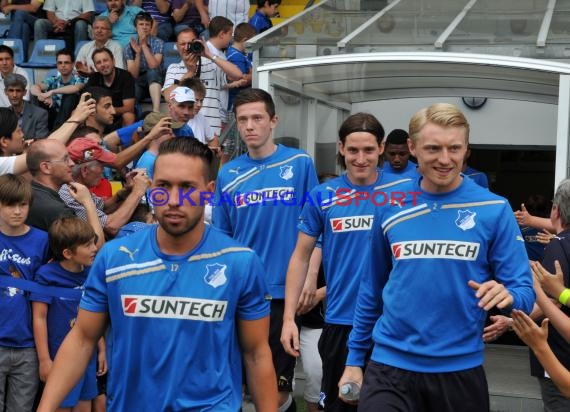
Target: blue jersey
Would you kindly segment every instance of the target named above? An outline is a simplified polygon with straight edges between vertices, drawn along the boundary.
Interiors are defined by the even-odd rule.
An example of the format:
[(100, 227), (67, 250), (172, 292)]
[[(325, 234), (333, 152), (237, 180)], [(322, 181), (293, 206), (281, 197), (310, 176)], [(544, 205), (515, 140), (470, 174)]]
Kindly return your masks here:
[(148, 177), (152, 180), (154, 173), (154, 167), (157, 156), (158, 155), (147, 150), (140, 157), (136, 163), (136, 169), (145, 169)]
[(529, 260), (538, 261), (542, 261), (544, 255), (545, 249), (545, 245), (539, 242), (537, 236), (540, 231), (534, 228), (525, 226), (520, 228), (525, 244), (525, 246)]
[(278, 145), (275, 153), (265, 159), (252, 159), (246, 153), (223, 166), (218, 175), (213, 213), (213, 224), (240, 242), (252, 248), (261, 258), (264, 264), (269, 291), (273, 298), (284, 299), (285, 278), (289, 260), (296, 244), (297, 234), (296, 225), (306, 197), (318, 182), (313, 163), (308, 154), (300, 150)]
[[(27, 280), (33, 280), (35, 271), (48, 260), (48, 237), (47, 232), (31, 227), (26, 234), (19, 236), (6, 236), (0, 232), (0, 276), (10, 276)], [(0, 288), (0, 347), (35, 347), (33, 336), (31, 310), (27, 293), (15, 287)]]
[[(231, 46), (228, 46), (226, 53), (226, 59), (237, 66), (244, 75), (249, 73), (251, 71), (253, 64), (251, 60), (248, 56), (246, 52)], [(228, 110), (232, 111), (234, 98), (239, 92), (245, 89), (249, 88), (249, 86), (243, 86), (245, 87), (233, 88), (229, 89), (228, 106)]]
[(256, 10), (255, 14), (250, 18), (249, 22), (256, 30), (258, 34), (270, 29), (273, 25), (270, 18), (264, 14), (260, 10)]
[[(50, 355), (53, 359), (59, 347), (75, 322), (79, 304), (79, 298), (75, 299), (70, 298), (56, 297), (34, 293), (30, 293), (30, 300), (46, 303), (49, 306), (47, 318), (48, 336), (48, 343)], [(50, 262), (40, 267), (35, 274), (35, 282), (41, 285), (54, 286), (75, 289), (82, 289), (84, 283), (87, 277), (88, 269), (78, 272), (70, 272), (63, 268), (59, 262)]]
[[(76, 299), (43, 295), (36, 293), (30, 293), (30, 300), (48, 304), (47, 323), (49, 357), (53, 360), (65, 337), (75, 323), (80, 300), (79, 294)], [(78, 272), (71, 272), (63, 268), (59, 262), (50, 262), (40, 267), (36, 273), (35, 280), (39, 285), (53, 286), (81, 290), (87, 277), (88, 268)], [(60, 404), (64, 406), (75, 406), (81, 393), (91, 399), (96, 398), (96, 361), (97, 351), (94, 351), (83, 378)], [(86, 385), (90, 387), (90, 392), (83, 392)]]
[(411, 183), (406, 190), (420, 192), (415, 205), (407, 204), (401, 211), (394, 208), (377, 208), (373, 227), (369, 266), (363, 273), (354, 318), (354, 327), (349, 339), (347, 365), (362, 366), (373, 339), (374, 345), (371, 360), (406, 370), (428, 373), (452, 372), (480, 366), (483, 361), (484, 342), (481, 337), (487, 313), (479, 307), (475, 292), (468, 285), (469, 279), (481, 283), (494, 279), (506, 287), (514, 298), (513, 308), (530, 313), (535, 300), (532, 279), (522, 237), (507, 200), (484, 189), (469, 179), (463, 179), (459, 187), (447, 193), (433, 194), (420, 191), (419, 179)]
[[(391, 182), (392, 175), (384, 175), (379, 171), (377, 180), (371, 186), (354, 186), (345, 174), (320, 185), (311, 191), (311, 201), (305, 204), (300, 219), (299, 230), (312, 237), (319, 239), (321, 243), (327, 295), (325, 321), (330, 324), (352, 325), (361, 273), (366, 269), (367, 261), (362, 259), (362, 255), (369, 248), (370, 232), (374, 218), (374, 210), (381, 205), (387, 207), (398, 207), (390, 205), (390, 198), (398, 198), (398, 188), (405, 182), (410, 182), (410, 177)], [(366, 200), (361, 200), (367, 193), (370, 198)]]
[(489, 188), (488, 179), (485, 173), (468, 166), (464, 172), (462, 173), (466, 176), (467, 176), (473, 180), (480, 186), (485, 188)]
[(401, 177), (408, 177), (412, 179), (416, 179), (419, 175), (417, 168), (417, 164), (409, 160), (406, 166), (403, 170), (398, 170), (394, 169), (388, 161), (385, 161), (382, 168), (383, 172), (387, 174), (392, 174)]
[(109, 369), (107, 407), (109, 411), (145, 410), (160, 411), (174, 410), (237, 411), (241, 406), (242, 379), (241, 356), (238, 340), (236, 322), (240, 320), (257, 320), (269, 315), (269, 306), (261, 262), (252, 250), (242, 246), (217, 230), (207, 226), (200, 243), (186, 255), (167, 255), (160, 250), (156, 241), (157, 225), (149, 228), (105, 244), (98, 254), (90, 271), (80, 307), (88, 311), (109, 313), (110, 329), (107, 336)]

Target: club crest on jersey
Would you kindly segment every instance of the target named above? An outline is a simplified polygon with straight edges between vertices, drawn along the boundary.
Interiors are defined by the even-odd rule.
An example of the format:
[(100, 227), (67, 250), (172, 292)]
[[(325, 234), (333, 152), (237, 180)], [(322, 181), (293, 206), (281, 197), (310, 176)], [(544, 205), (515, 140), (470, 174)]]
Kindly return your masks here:
[(291, 180), (289, 179), (293, 178), (293, 166), (289, 165), (283, 165), (285, 166), (280, 166), (280, 177), (285, 180)]
[(206, 265), (206, 273), (204, 277), (204, 281), (211, 286), (215, 288), (223, 285), (227, 282), (227, 278), (225, 274), (225, 271), (228, 266), (216, 263), (215, 263), (213, 264)]
[(471, 229), (476, 225), (475, 219), (476, 213), (469, 210), (458, 210), (458, 216), (455, 223), (458, 227), (464, 231)]

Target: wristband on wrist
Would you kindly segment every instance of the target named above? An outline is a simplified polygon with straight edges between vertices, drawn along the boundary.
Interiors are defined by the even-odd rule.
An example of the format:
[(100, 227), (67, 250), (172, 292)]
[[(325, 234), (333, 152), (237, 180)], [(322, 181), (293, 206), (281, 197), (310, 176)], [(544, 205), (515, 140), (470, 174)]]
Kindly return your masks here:
[(567, 303), (570, 298), (570, 289), (566, 288), (561, 292), (561, 293), (558, 298), (558, 300), (562, 305), (566, 306)]

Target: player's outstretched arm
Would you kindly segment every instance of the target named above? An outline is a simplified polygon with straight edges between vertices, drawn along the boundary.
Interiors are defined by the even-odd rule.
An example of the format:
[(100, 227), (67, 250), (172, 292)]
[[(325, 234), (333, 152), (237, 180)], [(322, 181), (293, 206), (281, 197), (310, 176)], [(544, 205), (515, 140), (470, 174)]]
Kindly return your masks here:
[(548, 319), (543, 319), (541, 327), (538, 327), (534, 321), (523, 312), (518, 310), (513, 310), (512, 314), (513, 320), (513, 329), (516, 333), (533, 351), (539, 361), (563, 395), (570, 398), (570, 373), (558, 360), (547, 343), (548, 331)]
[(245, 368), (248, 387), (252, 395), (256, 411), (261, 412), (269, 411), (273, 412), (278, 409), (277, 382), (273, 365), (271, 350), (268, 343), (269, 329), (269, 316), (256, 320), (238, 320), (238, 330)]
[(76, 323), (64, 340), (58, 351), (49, 375), (37, 412), (52, 412), (59, 408), (62, 401), (83, 375), (97, 343), (104, 332), (107, 324), (107, 313), (90, 312), (79, 308)]

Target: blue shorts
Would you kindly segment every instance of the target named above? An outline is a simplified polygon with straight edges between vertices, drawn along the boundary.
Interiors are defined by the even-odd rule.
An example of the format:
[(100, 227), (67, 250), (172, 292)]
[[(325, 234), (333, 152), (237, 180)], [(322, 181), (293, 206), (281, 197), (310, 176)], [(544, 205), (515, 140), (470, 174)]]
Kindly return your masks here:
[(81, 400), (91, 400), (97, 397), (98, 393), (96, 374), (96, 368), (97, 364), (96, 360), (96, 356), (93, 356), (87, 367), (84, 375), (63, 401), (60, 406), (62, 408), (67, 408), (74, 407)]

